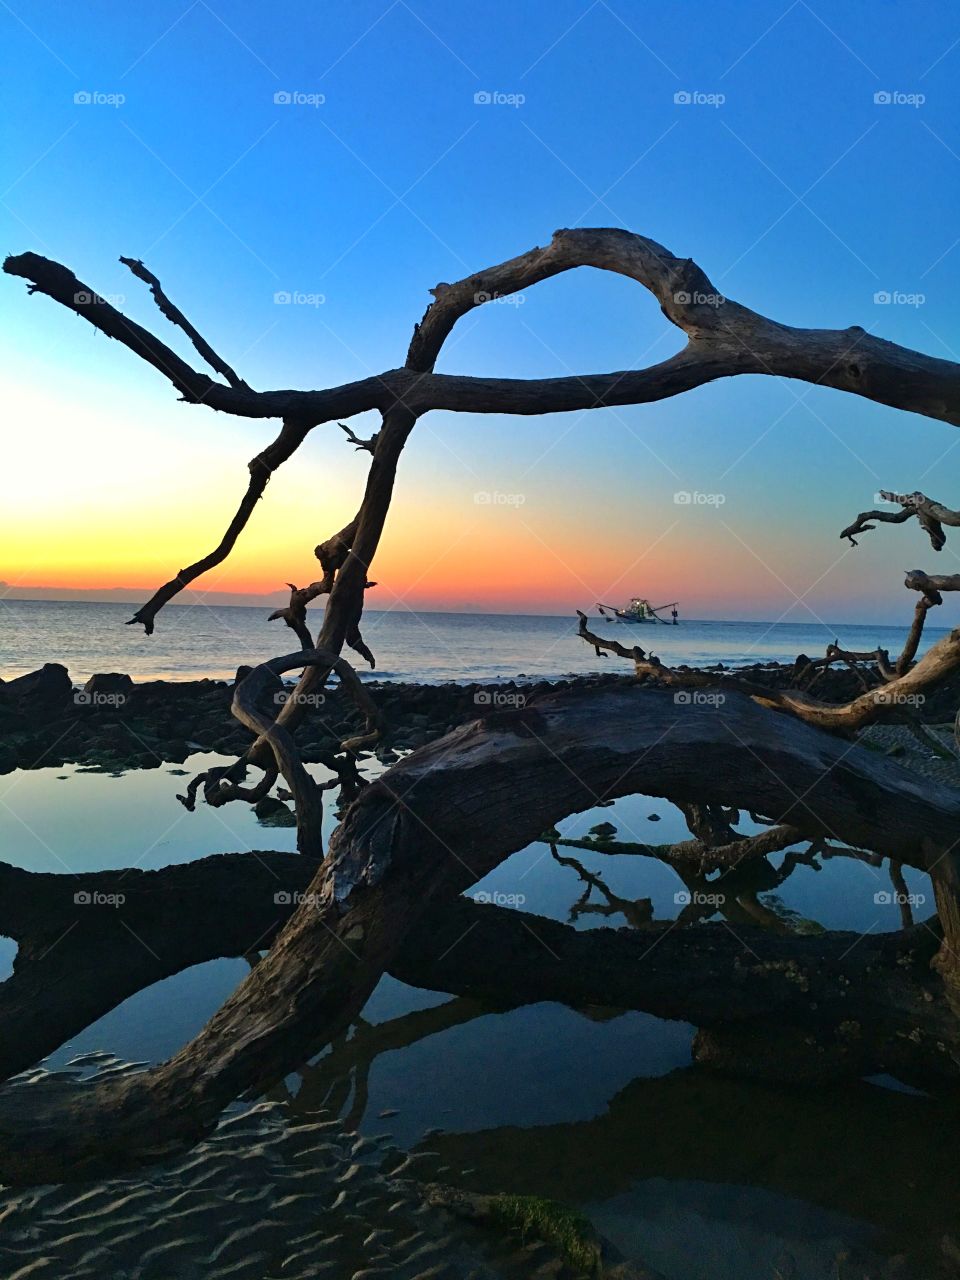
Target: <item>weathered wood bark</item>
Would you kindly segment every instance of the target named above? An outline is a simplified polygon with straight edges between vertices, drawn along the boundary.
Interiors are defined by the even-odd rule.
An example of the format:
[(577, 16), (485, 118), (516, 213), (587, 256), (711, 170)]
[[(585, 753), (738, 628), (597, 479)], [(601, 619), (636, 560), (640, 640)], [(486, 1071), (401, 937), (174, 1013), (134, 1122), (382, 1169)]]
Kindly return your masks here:
[[(671, 923), (646, 926), (643, 932), (597, 930), (581, 933), (549, 920), (459, 899), (435, 904), (405, 939), (389, 970), (402, 981), (436, 990), (470, 994), (498, 1008), (545, 999), (637, 1009), (719, 1030), (759, 1020), (798, 1027), (822, 1043), (835, 1037), (838, 1023), (856, 1018), (862, 1029), (852, 1052), (829, 1068), (854, 1073), (892, 1068), (895, 1048), (911, 1077), (951, 1078), (960, 1059), (960, 1024), (943, 1002), (927, 1005), (942, 989), (928, 966), (940, 933), (935, 927), (853, 943), (857, 936), (788, 937), (786, 929), (761, 933), (747, 915), (735, 920), (735, 932), (721, 925), (683, 930)], [(29, 1067), (138, 990), (187, 967), (223, 956), (249, 956), (269, 947), (307, 891), (315, 870), (307, 860), (286, 853), (215, 856), (149, 873), (130, 869), (81, 877), (30, 873), (0, 864), (0, 931), (20, 942), (15, 974), (0, 986), (0, 1080)], [(694, 862), (668, 847), (667, 860), (688, 884)], [(346, 1051), (322, 1058), (325, 1079)], [(796, 1071), (795, 1052), (780, 1062), (784, 1076)], [(784, 847), (783, 827), (774, 842), (758, 837), (767, 849)], [(428, 1012), (410, 1025), (438, 1026)], [(370, 1042), (386, 1047), (378, 1030), (369, 1030)], [(750, 853), (758, 857), (763, 846), (747, 839)], [(722, 892), (723, 879), (709, 886)]]
[(942, 526), (960, 527), (960, 511), (953, 510), (917, 491), (910, 493), (900, 493), (889, 491), (880, 491), (879, 497), (893, 504), (899, 504), (900, 510), (895, 512), (874, 510), (858, 514), (854, 522), (840, 533), (840, 537), (849, 540), (854, 546), (858, 545), (855, 535), (874, 530), (875, 523), (903, 523), (914, 517), (928, 535), (934, 551), (940, 551), (945, 544), (946, 536)]
[(347, 812), (305, 901), (271, 950), (200, 1034), (168, 1063), (143, 1075), (90, 1088), (79, 1098), (57, 1098), (40, 1114), (26, 1114), (22, 1105), (0, 1107), (0, 1179), (44, 1181), (103, 1172), (160, 1156), (203, 1135), (230, 1099), (262, 1090), (349, 1025), (431, 902), (447, 902), (566, 813), (636, 790), (681, 801), (743, 804), (814, 836), (832, 835), (938, 873), (942, 859), (952, 858), (960, 801), (956, 791), (922, 782), (893, 763), (731, 694), (721, 708), (677, 705), (668, 691), (627, 688), (591, 694), (557, 694), (527, 708), (463, 727), (403, 761), (363, 791)]
[[(960, 799), (944, 788), (925, 786), (895, 767), (768, 710), (774, 707), (835, 733), (850, 733), (899, 698), (915, 696), (960, 665), (960, 630), (938, 643), (913, 667), (843, 707), (829, 707), (802, 693), (724, 687), (723, 704), (702, 705), (666, 692), (632, 690), (546, 700), (535, 707), (463, 728), (397, 766), (352, 803), (304, 902), (268, 955), (196, 1039), (168, 1063), (142, 1076), (59, 1097), (34, 1116), (0, 1105), (0, 1140), (13, 1155), (0, 1154), (0, 1178), (34, 1180), (107, 1171), (154, 1157), (203, 1134), (226, 1102), (243, 1092), (257, 1091), (346, 1027), (432, 902), (444, 903), (568, 811), (638, 789), (689, 804), (703, 800), (746, 806), (813, 837), (839, 837), (931, 871), (941, 887), (960, 883), (953, 846)], [(252, 391), (174, 307), (143, 263), (125, 260), (226, 385), (200, 373), (147, 330), (127, 319), (60, 265), (30, 253), (6, 259), (5, 267), (133, 351), (169, 379), (184, 400), (242, 416), (283, 419), (281, 435), (251, 464), (249, 488), (217, 549), (171, 579), (135, 617), (150, 632), (158, 609), (190, 581), (228, 556), (274, 471), (317, 424), (376, 408), (383, 417), (379, 433), (361, 445), (373, 455), (357, 520), (317, 549), (330, 599), (315, 647), (275, 661), (305, 668), (295, 695), (271, 721), (240, 697), (238, 712), (258, 738), (238, 768), (209, 774), (203, 787), (212, 804), (252, 795), (238, 785), (249, 762), (265, 769), (255, 794), (282, 771), (299, 804), (304, 850), (319, 854), (319, 801), (290, 736), (346, 643), (367, 654), (359, 629), (370, 568), (384, 527), (400, 455), (418, 417), (431, 409), (536, 414), (658, 400), (721, 377), (755, 372), (797, 378), (960, 425), (960, 366), (886, 343), (855, 327), (844, 331), (800, 330), (779, 324), (723, 297), (694, 262), (675, 258), (657, 243), (622, 230), (558, 231), (550, 245), (433, 291), (435, 300), (415, 330), (404, 368), (324, 391)], [(457, 320), (484, 302), (585, 264), (629, 277), (650, 290), (667, 318), (688, 336), (685, 350), (650, 369), (569, 378), (518, 380), (437, 375), (435, 359)], [(286, 619), (307, 645), (306, 597), (300, 594)], [(934, 541), (945, 511), (916, 508)], [(944, 909), (948, 938), (938, 960), (947, 969), (955, 919)], [(637, 672), (671, 680), (660, 664), (643, 657)]]

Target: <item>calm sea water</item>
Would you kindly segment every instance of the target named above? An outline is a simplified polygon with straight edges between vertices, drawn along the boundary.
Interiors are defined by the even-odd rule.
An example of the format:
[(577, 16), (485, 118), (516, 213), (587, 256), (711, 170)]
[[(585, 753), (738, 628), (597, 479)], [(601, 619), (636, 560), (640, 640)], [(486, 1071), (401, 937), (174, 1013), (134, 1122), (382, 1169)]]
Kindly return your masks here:
[[(0, 678), (15, 677), (50, 661), (63, 662), (78, 683), (97, 671), (123, 671), (138, 679), (230, 678), (241, 663), (254, 664), (298, 647), (292, 632), (280, 623), (268, 623), (265, 607), (170, 605), (161, 613), (154, 636), (146, 637), (141, 628), (124, 626), (134, 608), (129, 604), (0, 600)], [(377, 657), (379, 678), (428, 682), (510, 679), (520, 675), (546, 679), (612, 669), (621, 664), (616, 658), (601, 659), (576, 635), (576, 618), (530, 615), (423, 613), (398, 610), (366, 613), (362, 632)], [(668, 664), (723, 662), (729, 664), (793, 660), (801, 651), (815, 656), (834, 639), (850, 650), (873, 650), (879, 645), (896, 653), (907, 635), (904, 627), (848, 624), (682, 621), (679, 626), (613, 624), (596, 617), (591, 624), (596, 632), (651, 650)], [(928, 628), (926, 645), (943, 632)], [(321, 617), (319, 609), (313, 615), (315, 628)]]

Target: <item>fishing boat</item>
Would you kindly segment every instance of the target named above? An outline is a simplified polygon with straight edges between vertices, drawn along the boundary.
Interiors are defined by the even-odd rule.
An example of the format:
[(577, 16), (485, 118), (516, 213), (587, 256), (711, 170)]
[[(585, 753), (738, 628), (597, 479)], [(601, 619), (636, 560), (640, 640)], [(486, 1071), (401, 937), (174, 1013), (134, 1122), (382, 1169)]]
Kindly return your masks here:
[[(615, 606), (598, 603), (597, 607), (602, 617), (620, 623), (660, 623), (664, 625), (678, 625), (678, 602), (671, 602), (655, 607), (645, 598), (633, 597), (628, 604), (621, 608)], [(658, 615), (667, 610), (671, 610), (671, 622)]]

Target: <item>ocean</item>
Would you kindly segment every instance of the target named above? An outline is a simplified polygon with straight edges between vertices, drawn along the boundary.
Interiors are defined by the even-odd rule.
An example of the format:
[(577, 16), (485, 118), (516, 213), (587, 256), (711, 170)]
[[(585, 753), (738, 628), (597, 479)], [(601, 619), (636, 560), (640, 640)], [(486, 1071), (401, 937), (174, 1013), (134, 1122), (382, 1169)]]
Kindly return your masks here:
[[(0, 678), (9, 679), (54, 661), (64, 663), (77, 684), (96, 672), (124, 671), (137, 680), (158, 679), (231, 678), (239, 664), (251, 665), (298, 648), (294, 634), (281, 623), (267, 623), (268, 607), (169, 604), (159, 615), (156, 632), (148, 638), (139, 626), (124, 626), (136, 606), (123, 603), (0, 600)], [(394, 611), (367, 611), (362, 633), (377, 657), (376, 678), (427, 683), (508, 680), (522, 676), (541, 680), (628, 667), (614, 657), (600, 658), (578, 637), (576, 616), (558, 616)], [(731, 666), (766, 661), (793, 661), (800, 651), (815, 657), (834, 639), (847, 649), (869, 651), (881, 645), (895, 655), (906, 637), (907, 627), (840, 623), (682, 620), (678, 626), (615, 624), (593, 617), (590, 625), (599, 634), (651, 650), (668, 665), (722, 662)], [(926, 628), (925, 647), (944, 632), (944, 628)], [(322, 615), (316, 609), (312, 614), (315, 629)], [(358, 665), (368, 677), (372, 674), (358, 658)]]

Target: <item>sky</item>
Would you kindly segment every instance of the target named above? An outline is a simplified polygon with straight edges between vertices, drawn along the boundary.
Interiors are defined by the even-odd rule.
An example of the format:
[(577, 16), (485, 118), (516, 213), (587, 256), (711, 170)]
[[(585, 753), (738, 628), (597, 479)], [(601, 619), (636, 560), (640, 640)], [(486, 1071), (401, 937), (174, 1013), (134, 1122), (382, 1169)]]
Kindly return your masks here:
[[(556, 227), (625, 226), (696, 260), (725, 295), (787, 324), (866, 330), (936, 356), (959, 360), (960, 9), (932, 0), (919, 9), (882, 0), (641, 3), (637, 0), (355, 0), (351, 3), (156, 0), (150, 5), (3, 2), (3, 249), (53, 257), (196, 364), (200, 360), (117, 258), (140, 257), (213, 346), (254, 388), (325, 387), (398, 366), (434, 287), (548, 242)], [(951, 426), (795, 381), (742, 376), (657, 404), (537, 417), (432, 413), (419, 420), (402, 459), (369, 607), (563, 613), (636, 595), (681, 602), (683, 617), (818, 621), (905, 621), (904, 568), (957, 572), (960, 541), (935, 556), (916, 523), (869, 533), (855, 550), (837, 535), (884, 488), (924, 491), (955, 506), (960, 436)], [(163, 377), (64, 309), (3, 276), (0, 355), (6, 422), (0, 486), (0, 581), (9, 595), (142, 596), (217, 544), (247, 482), (246, 464), (274, 435), (277, 424), (232, 418), (180, 402)], [(579, 269), (469, 314), (444, 345), (439, 372), (534, 378), (646, 366), (680, 349), (684, 340), (641, 286), (608, 273)], [(246, 599), (318, 576), (312, 549), (356, 513), (368, 463), (332, 424), (319, 427), (273, 481), (229, 561), (196, 583), (209, 600)], [(377, 428), (368, 414), (350, 423), (361, 436)]]

